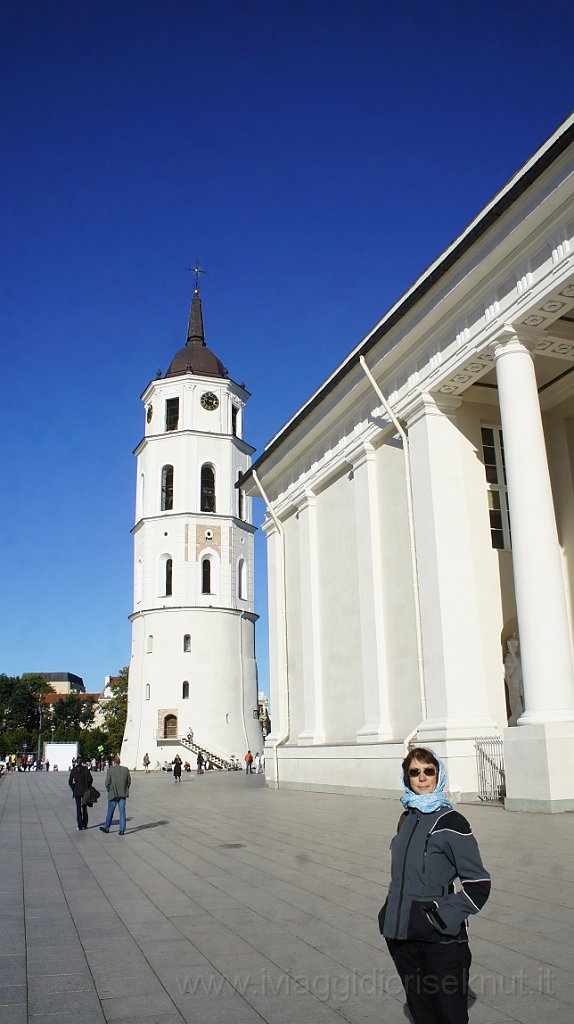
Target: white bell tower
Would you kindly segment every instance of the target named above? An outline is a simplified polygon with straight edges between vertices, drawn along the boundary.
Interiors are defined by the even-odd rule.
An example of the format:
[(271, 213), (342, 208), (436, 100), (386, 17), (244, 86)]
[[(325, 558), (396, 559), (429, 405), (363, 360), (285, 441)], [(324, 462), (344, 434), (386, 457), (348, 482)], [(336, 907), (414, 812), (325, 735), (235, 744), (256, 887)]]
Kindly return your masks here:
[(249, 393), (229, 378), (225, 367), (205, 343), (201, 302), (196, 279), (186, 345), (176, 353), (164, 377), (151, 381), (143, 393), (146, 432), (137, 447), (137, 486), (134, 537), (134, 609), (132, 615), (132, 651), (129, 671), (128, 712), (122, 751), (123, 764), (140, 769), (146, 751), (152, 762), (174, 759), (176, 752), (195, 767), (193, 755), (180, 742), (192, 730), (194, 744), (224, 759), (262, 749), (255, 654), (254, 573), (254, 527), (251, 522), (251, 501), (235, 485), (249, 467), (254, 449), (243, 440), (243, 412)]

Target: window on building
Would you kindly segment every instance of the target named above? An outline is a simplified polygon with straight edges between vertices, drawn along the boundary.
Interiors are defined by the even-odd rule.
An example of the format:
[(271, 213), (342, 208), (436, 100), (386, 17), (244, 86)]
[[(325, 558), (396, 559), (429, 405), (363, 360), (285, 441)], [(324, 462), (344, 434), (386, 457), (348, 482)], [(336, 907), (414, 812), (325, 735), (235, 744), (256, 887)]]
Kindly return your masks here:
[(173, 561), (171, 558), (167, 558), (165, 565), (165, 596), (172, 596), (173, 571)]
[(150, 700), (150, 684), (146, 684), (145, 689), (145, 701)]
[[(237, 488), (238, 498), (238, 518), (242, 520), (244, 519), (244, 493), (241, 487)], [(242, 475), (241, 470), (237, 477), (238, 481), (240, 480)]]
[(236, 405), (232, 405), (232, 432), (234, 436), (238, 436), (239, 409)]
[(166, 431), (174, 431), (178, 429), (179, 411), (179, 398), (166, 399)]
[(487, 491), (492, 547), (496, 549), (502, 549), (511, 550), (511, 535), (507, 485), (502, 430), (497, 426), (492, 427), (482, 427), (481, 431), (483, 455), (487, 485)]
[(169, 739), (173, 739), (177, 738), (178, 729), (177, 722), (177, 716), (173, 714), (167, 714), (164, 719), (164, 738)]
[(147, 642), (147, 653), (152, 653), (153, 651), (153, 635), (148, 635)]
[(206, 557), (203, 559), (202, 566), (202, 594), (211, 594), (211, 564), (210, 559)]
[(216, 509), (215, 478), (215, 472), (214, 467), (208, 464), (204, 464), (201, 469), (201, 493), (200, 508), (202, 512), (215, 513)]
[(238, 565), (238, 598), (245, 601), (247, 597), (247, 582), (246, 563), (244, 559), (240, 559)]
[(172, 465), (166, 465), (162, 467), (161, 486), (161, 510), (173, 510), (174, 469)]
[(182, 699), (189, 699), (189, 683), (188, 681), (184, 681), (182, 685)]
[(191, 634), (185, 634), (183, 638), (183, 653), (191, 653)]

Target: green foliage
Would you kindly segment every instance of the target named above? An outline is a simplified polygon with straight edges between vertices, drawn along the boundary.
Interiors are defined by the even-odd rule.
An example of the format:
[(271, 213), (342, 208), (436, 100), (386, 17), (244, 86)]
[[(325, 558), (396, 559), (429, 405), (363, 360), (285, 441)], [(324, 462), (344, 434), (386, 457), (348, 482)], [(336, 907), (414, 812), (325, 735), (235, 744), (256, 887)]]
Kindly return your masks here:
[(92, 724), (95, 711), (95, 703), (93, 698), (83, 699), (73, 692), (62, 697), (54, 703), (52, 711), (52, 723), (55, 727), (54, 734), (54, 739), (58, 741), (75, 741), (81, 738), (83, 730)]
[(127, 714), (128, 668), (124, 667), (119, 671), (118, 676), (112, 687), (113, 696), (102, 703), (102, 715), (104, 722), (104, 728), (107, 735), (109, 753), (119, 753), (122, 744)]
[[(101, 703), (103, 724), (92, 728), (97, 704), (93, 698), (82, 699), (75, 693), (63, 695), (50, 706), (43, 704), (42, 741), (79, 741), (81, 753), (88, 757), (95, 757), (98, 753), (98, 746), (103, 746), (107, 755), (120, 752), (127, 714), (128, 667), (121, 669), (112, 687), (113, 696)], [(23, 752), (23, 745), (27, 742), (27, 752), (35, 754), (37, 749), (40, 718), (40, 700), (43, 695), (55, 692), (41, 675), (26, 674), (21, 677), (11, 677), (0, 673), (0, 755)]]
[(97, 758), (99, 753), (98, 748), (100, 745), (104, 747), (104, 754), (107, 756), (109, 752), (108, 747), (108, 735), (103, 729), (99, 727), (85, 730), (82, 734), (80, 740), (80, 751), (84, 757), (91, 758)]
[[(26, 674), (21, 677), (12, 677), (2, 674), (0, 678), (0, 750), (2, 754), (15, 753), (23, 749), (23, 744), (27, 743), (29, 753), (35, 753), (37, 747), (40, 717), (40, 702), (43, 695), (54, 692), (52, 688), (40, 674)], [(44, 705), (44, 724), (46, 720), (46, 713), (50, 713)]]

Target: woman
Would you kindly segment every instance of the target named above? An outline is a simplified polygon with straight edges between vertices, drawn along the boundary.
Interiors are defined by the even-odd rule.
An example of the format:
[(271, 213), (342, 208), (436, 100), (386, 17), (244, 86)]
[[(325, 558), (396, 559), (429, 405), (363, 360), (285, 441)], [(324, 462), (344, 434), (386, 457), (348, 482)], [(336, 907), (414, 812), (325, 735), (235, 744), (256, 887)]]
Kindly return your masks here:
[(173, 762), (173, 770), (174, 782), (181, 782), (182, 768), (182, 759), (177, 753)]
[[(397, 833), (391, 842), (391, 881), (386, 902), (379, 914), (379, 926), (405, 989), (408, 1007), (416, 1024), (468, 1024), (468, 982), (471, 959), (466, 921), (468, 915), (480, 911), (490, 894), (490, 877), (482, 863), (477, 843), (467, 820), (453, 808), (444, 791), (446, 780), (445, 766), (430, 750), (419, 747), (410, 751), (402, 765), (405, 793), (401, 800), (405, 810), (399, 821)], [(458, 878), (462, 887), (455, 893), (454, 882)]]
[(83, 758), (79, 754), (75, 761), (73, 768), (71, 769), (68, 782), (76, 802), (77, 822), (77, 826), (78, 830), (84, 830), (88, 828), (88, 808), (83, 799), (93, 783), (92, 775), (87, 766), (83, 764)]

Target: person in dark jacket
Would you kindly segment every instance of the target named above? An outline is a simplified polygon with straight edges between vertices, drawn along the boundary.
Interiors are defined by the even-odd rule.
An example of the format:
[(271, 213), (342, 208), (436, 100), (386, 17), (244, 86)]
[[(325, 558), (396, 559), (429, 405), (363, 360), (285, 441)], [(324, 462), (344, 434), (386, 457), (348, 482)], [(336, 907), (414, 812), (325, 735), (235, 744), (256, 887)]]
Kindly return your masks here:
[(182, 770), (182, 760), (177, 753), (173, 762), (173, 770), (174, 782), (181, 782)]
[(88, 767), (83, 762), (83, 757), (79, 754), (70, 772), (68, 782), (76, 802), (77, 822), (77, 827), (80, 831), (88, 828), (88, 808), (82, 799), (93, 783), (92, 775)]
[[(410, 751), (402, 765), (405, 793), (401, 800), (405, 809), (391, 844), (391, 879), (387, 899), (379, 914), (379, 926), (405, 989), (408, 1007), (416, 1024), (468, 1024), (468, 984), (471, 956), (468, 942), (467, 917), (481, 909), (490, 894), (490, 876), (483, 865), (477, 843), (467, 820), (453, 808), (444, 791), (446, 780), (446, 768), (432, 751), (419, 747)], [(460, 888), (456, 892), (454, 884), (458, 878)]]

